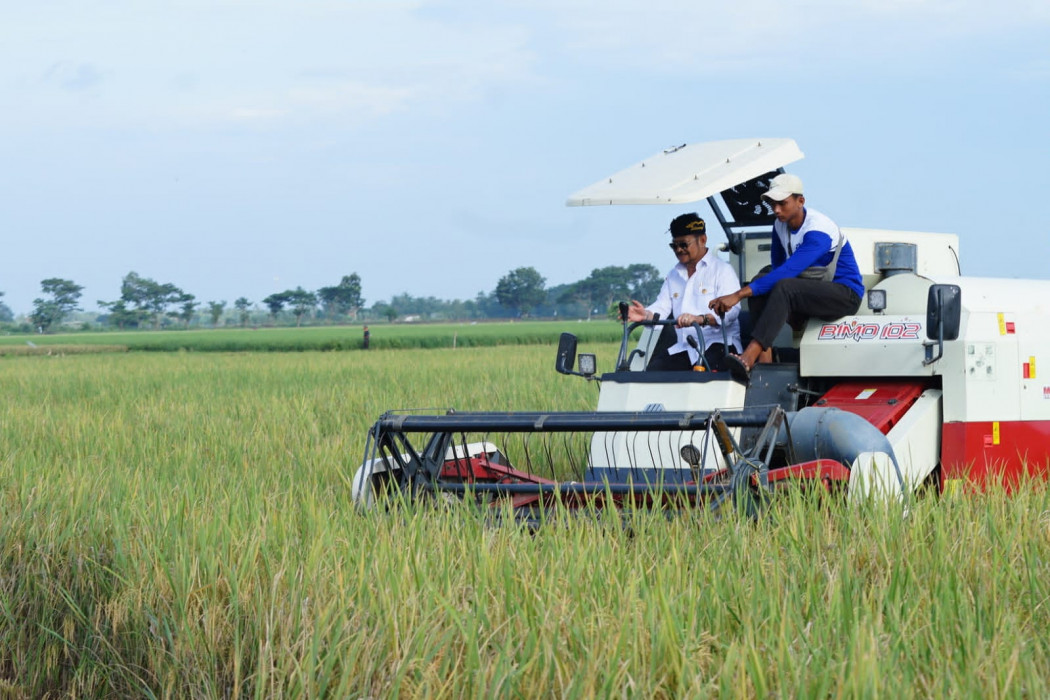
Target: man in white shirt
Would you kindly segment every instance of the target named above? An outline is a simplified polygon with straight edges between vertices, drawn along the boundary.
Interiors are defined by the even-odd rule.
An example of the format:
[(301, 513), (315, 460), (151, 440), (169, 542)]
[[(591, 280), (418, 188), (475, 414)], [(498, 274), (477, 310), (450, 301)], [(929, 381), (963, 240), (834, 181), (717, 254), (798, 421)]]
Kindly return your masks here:
[(647, 307), (633, 299), (628, 309), (628, 321), (648, 320), (658, 313), (661, 319), (676, 318), (676, 341), (664, 352), (660, 348), (648, 364), (648, 370), (688, 370), (699, 363), (699, 354), (685, 338), (697, 335), (691, 326), (695, 322), (702, 326), (700, 344), (712, 370), (724, 372), (726, 351), (720, 324), (725, 323), (726, 338), (731, 346), (729, 352), (740, 353), (739, 305), (727, 309), (723, 319), (708, 309), (712, 300), (740, 289), (739, 279), (732, 267), (707, 248), (706, 223), (695, 212), (679, 216), (672, 221), (669, 229), (672, 237), (670, 246), (679, 261), (667, 276), (656, 300)]

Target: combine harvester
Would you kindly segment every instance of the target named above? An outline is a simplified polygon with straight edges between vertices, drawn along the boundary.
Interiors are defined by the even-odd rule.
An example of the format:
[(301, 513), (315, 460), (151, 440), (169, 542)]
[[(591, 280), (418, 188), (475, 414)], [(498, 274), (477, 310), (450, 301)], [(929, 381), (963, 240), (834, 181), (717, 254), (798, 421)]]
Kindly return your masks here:
[[(556, 371), (600, 381), (600, 398), (595, 412), (383, 414), (369, 431), (364, 460), (353, 480), (353, 500), (367, 507), (390, 495), (465, 499), (492, 507), (511, 505), (520, 518), (532, 520), (557, 503), (570, 508), (633, 505), (652, 507), (705, 507), (716, 511), (728, 503), (755, 514), (781, 488), (815, 488), (851, 499), (901, 498), (919, 488), (943, 490), (1046, 475), (1050, 458), (1050, 309), (1050, 282), (962, 277), (956, 235), (844, 228), (864, 277), (867, 299), (857, 314), (828, 323), (812, 319), (800, 334), (785, 327), (774, 346), (774, 364), (755, 364), (747, 387), (723, 372), (647, 372), (663, 320), (625, 324), (616, 370), (597, 376), (595, 356), (576, 353), (576, 337), (563, 333), (556, 358)], [(625, 204), (684, 204), (706, 199), (725, 231), (730, 262), (746, 282), (768, 263), (773, 213), (760, 199), (770, 179), (803, 155), (792, 139), (714, 141), (671, 148), (572, 195), (570, 206)], [(628, 353), (629, 339), (642, 327), (637, 346)]]

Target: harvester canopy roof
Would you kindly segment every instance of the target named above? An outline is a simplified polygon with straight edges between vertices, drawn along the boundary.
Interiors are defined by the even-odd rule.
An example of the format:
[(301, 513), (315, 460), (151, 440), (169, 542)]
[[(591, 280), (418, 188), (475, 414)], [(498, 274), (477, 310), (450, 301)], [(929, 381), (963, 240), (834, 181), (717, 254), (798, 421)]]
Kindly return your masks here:
[(679, 204), (702, 200), (805, 157), (793, 139), (773, 138), (769, 139), (736, 139), (682, 145), (666, 149), (613, 175), (580, 190), (569, 197), (567, 204), (573, 206), (624, 204)]

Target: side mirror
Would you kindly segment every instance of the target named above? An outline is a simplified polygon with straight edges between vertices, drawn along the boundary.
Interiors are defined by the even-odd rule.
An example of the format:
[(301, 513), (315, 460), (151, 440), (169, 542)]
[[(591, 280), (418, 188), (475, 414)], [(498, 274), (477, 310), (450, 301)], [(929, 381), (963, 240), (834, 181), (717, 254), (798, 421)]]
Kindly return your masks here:
[(926, 323), (927, 337), (931, 339), (948, 340), (956, 340), (959, 334), (961, 319), (961, 289), (958, 285), (944, 284), (934, 284), (929, 288), (927, 306), (927, 318)]
[[(927, 304), (926, 330), (929, 341), (925, 342), (926, 354), (923, 364), (925, 366), (937, 361), (943, 356), (943, 344), (945, 340), (954, 340), (958, 338), (961, 322), (961, 289), (958, 285), (942, 284), (934, 284), (929, 288)], [(933, 354), (936, 347), (936, 355)]]
[(577, 337), (571, 333), (563, 332), (560, 337), (556, 360), (556, 370), (562, 374), (573, 374), (573, 368), (575, 364), (577, 349)]
[(556, 369), (559, 373), (586, 377), (590, 380), (596, 373), (596, 356), (592, 354), (579, 354), (579, 371), (573, 371), (573, 367), (576, 361), (577, 353), (577, 339), (575, 335), (566, 332), (561, 334), (556, 361)]

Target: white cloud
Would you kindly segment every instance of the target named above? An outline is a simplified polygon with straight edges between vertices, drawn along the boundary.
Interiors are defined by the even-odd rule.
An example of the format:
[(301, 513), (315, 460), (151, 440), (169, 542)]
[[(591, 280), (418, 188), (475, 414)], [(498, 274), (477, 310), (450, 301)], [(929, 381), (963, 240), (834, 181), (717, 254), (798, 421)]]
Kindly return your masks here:
[(773, 76), (876, 67), (886, 71), (937, 70), (940, 45), (970, 41), (977, 49), (1014, 31), (1037, 31), (1050, 25), (1050, 4), (1043, 0), (1005, 0), (992, 5), (976, 0), (812, 0), (790, 3), (783, 0), (741, 0), (732, 3), (691, 0), (515, 0), (479, 6), (472, 2), (288, 0), (197, 0), (175, 4), (146, 4), (125, 0), (87, 6), (73, 0), (23, 4), (0, 11), (0, 38), (7, 59), (0, 66), (0, 90), (21, 107), (0, 113), (0, 125), (33, 128), (70, 124), (107, 127), (196, 128), (234, 124), (278, 125), (323, 121), (353, 126), (401, 112), (445, 112), (483, 98), (490, 90), (511, 90), (545, 80), (539, 70), (549, 70), (551, 79), (581, 66), (608, 73), (737, 76), (755, 80), (757, 88)]
[(183, 107), (179, 113), (179, 125), (191, 128), (204, 127), (233, 123), (246, 123), (268, 127), (341, 120), (346, 126), (364, 122), (404, 108), (412, 102), (414, 91), (410, 88), (389, 87), (344, 81), (334, 81), (324, 86), (292, 85), (272, 91), (253, 94), (241, 94), (231, 98), (207, 100)]
[(832, 71), (847, 58), (903, 65), (916, 54), (936, 55), (943, 45), (970, 40), (976, 48), (1015, 32), (1045, 29), (1050, 25), (1050, 4), (1042, 0), (1006, 0), (990, 5), (982, 0), (812, 0), (791, 3), (780, 0), (740, 0), (731, 3), (688, 0), (657, 0), (641, 3), (630, 0), (520, 0), (519, 5), (533, 7), (541, 5), (567, 48), (602, 65), (650, 69), (662, 73), (704, 73), (745, 72), (776, 67), (785, 72), (815, 67)]
[[(75, 3), (53, 3), (45, 9), (20, 9), (0, 33), (9, 60), (0, 66), (0, 90), (14, 92), (25, 109), (0, 116), (0, 121), (25, 125), (65, 123), (72, 107), (76, 107), (76, 123), (109, 126), (202, 126), (210, 120), (264, 122), (330, 120), (353, 124), (410, 108), (422, 111), (480, 98), (491, 87), (533, 80), (527, 30), (505, 22), (476, 23), (419, 12), (424, 3), (368, 2), (231, 2), (144, 6), (137, 3), (111, 3), (101, 12), (89, 12)], [(89, 104), (61, 94), (60, 90), (97, 88), (105, 76), (105, 85)]]
[(53, 84), (68, 90), (84, 90), (94, 87), (103, 81), (103, 75), (97, 68), (89, 63), (83, 63), (75, 64), (69, 61), (60, 61), (51, 65), (45, 70), (41, 80), (45, 83)]

